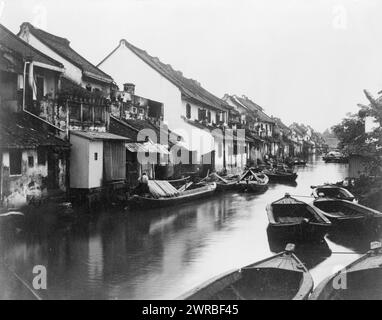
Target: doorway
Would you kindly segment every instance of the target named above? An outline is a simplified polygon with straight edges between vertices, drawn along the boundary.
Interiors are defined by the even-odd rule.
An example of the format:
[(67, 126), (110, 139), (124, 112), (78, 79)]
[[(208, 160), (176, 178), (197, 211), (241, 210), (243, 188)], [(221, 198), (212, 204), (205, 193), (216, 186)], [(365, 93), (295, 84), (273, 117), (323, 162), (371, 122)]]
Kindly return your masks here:
[(47, 188), (50, 189), (58, 189), (59, 187), (59, 157), (58, 153), (48, 152), (48, 169), (47, 184)]

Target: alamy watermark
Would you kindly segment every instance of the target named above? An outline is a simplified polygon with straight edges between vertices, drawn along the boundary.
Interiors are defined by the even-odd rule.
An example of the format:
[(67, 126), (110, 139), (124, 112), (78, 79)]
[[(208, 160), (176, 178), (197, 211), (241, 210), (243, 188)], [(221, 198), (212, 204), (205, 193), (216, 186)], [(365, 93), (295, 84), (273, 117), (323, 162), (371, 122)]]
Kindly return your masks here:
[[(156, 132), (151, 129), (144, 129), (140, 131), (137, 136), (138, 143), (150, 142), (164, 146), (169, 146), (169, 156), (158, 159), (157, 155), (161, 151), (149, 145), (145, 148), (138, 149), (137, 158), (140, 164), (158, 164), (159, 161), (162, 164), (212, 164), (216, 158), (230, 157), (237, 155), (242, 155), (248, 152), (246, 142), (245, 129), (223, 129), (217, 128), (211, 131), (206, 131), (199, 129), (184, 130), (186, 129), (173, 130), (170, 135), (166, 125), (160, 124), (160, 137), (158, 137)], [(180, 132), (181, 134), (174, 134), (174, 132)]]
[(35, 276), (33, 278), (32, 285), (35, 290), (42, 290), (40, 289), (46, 290), (47, 288), (47, 270), (45, 266), (41, 265), (37, 265), (33, 268), (32, 272)]

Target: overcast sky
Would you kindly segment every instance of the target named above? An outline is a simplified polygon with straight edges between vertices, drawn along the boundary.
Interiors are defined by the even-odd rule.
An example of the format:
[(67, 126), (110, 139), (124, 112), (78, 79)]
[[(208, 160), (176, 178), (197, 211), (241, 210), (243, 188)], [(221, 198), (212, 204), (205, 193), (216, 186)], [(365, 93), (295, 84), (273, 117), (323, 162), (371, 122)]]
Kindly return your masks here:
[(173, 0), (0, 0), (0, 22), (17, 34), (21, 22), (28, 21), (52, 33), (69, 39), (73, 48), (96, 65), (118, 44), (122, 37), (184, 73), (186, 77), (197, 79), (208, 90), (221, 98), (225, 93), (246, 95), (265, 108), (268, 114), (281, 117), (287, 125), (294, 121), (310, 124), (316, 129), (322, 131), (338, 122), (349, 112), (357, 112), (357, 103), (366, 103), (362, 90), (369, 89), (375, 96), (382, 88), (382, 44), (382, 1), (377, 0)]

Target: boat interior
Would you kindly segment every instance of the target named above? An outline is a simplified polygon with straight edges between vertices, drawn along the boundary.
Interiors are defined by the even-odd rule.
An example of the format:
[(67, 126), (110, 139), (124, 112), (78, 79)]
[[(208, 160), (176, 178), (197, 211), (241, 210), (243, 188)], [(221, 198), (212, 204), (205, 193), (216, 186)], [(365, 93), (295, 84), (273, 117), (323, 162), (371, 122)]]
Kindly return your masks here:
[(317, 188), (317, 194), (321, 197), (340, 198), (348, 198), (352, 196), (349, 193), (342, 189), (338, 188)]
[(229, 282), (219, 291), (211, 295), (208, 299), (213, 300), (291, 300), (298, 293), (303, 276), (303, 272), (294, 271), (275, 268), (244, 268), (241, 272), (241, 277), (236, 281)]
[[(373, 269), (366, 269), (347, 273), (344, 279), (346, 286), (341, 287), (341, 280), (334, 279), (328, 284), (326, 289), (330, 291), (327, 298), (330, 300), (382, 300), (382, 268), (375, 268)], [(333, 289), (333, 281), (338, 281), (338, 289)]]
[(276, 222), (281, 223), (300, 223), (305, 220), (306, 221), (319, 222), (323, 222), (323, 219), (310, 207), (307, 204), (302, 203), (298, 204), (273, 204), (272, 207), (273, 215)]
[(315, 201), (314, 204), (315, 206), (325, 212), (329, 213), (334, 214), (340, 217), (350, 217), (363, 216), (366, 214), (361, 212), (349, 204), (341, 201), (335, 201), (331, 200), (329, 201)]

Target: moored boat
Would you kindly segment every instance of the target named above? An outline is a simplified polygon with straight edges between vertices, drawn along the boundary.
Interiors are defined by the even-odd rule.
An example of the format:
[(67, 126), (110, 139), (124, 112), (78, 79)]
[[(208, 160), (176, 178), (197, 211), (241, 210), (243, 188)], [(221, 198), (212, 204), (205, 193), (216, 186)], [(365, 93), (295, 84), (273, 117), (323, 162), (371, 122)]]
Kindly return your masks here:
[(352, 226), (356, 224), (357, 228), (362, 226), (367, 227), (378, 227), (382, 222), (382, 213), (378, 211), (350, 201), (339, 199), (320, 198), (313, 201), (313, 206), (321, 210), (327, 218), (337, 226)]
[(181, 191), (174, 195), (170, 196), (162, 196), (154, 197), (150, 194), (142, 195), (134, 195), (129, 199), (129, 203), (134, 206), (149, 208), (156, 208), (170, 206), (179, 204), (187, 202), (193, 200), (204, 198), (210, 196), (215, 192), (216, 188), (216, 183), (212, 182), (213, 183), (206, 183), (199, 186), (195, 185), (193, 189), (189, 189)]
[(326, 163), (347, 163), (349, 158), (340, 152), (336, 151), (330, 151), (330, 152), (323, 156), (322, 158), (325, 162)]
[(313, 280), (310, 274), (304, 265), (294, 254), (294, 245), (288, 244), (285, 251), (266, 259), (247, 266), (242, 268), (233, 270), (218, 276), (206, 282), (178, 298), (184, 300), (271, 300), (275, 299), (282, 300), (302, 300), (307, 299), (313, 288)]
[(344, 200), (353, 201), (355, 200), (355, 196), (346, 189), (338, 186), (336, 185), (324, 184), (326, 185), (314, 186), (310, 186), (313, 190), (312, 194), (316, 199), (319, 198), (325, 198), (340, 199)]
[(382, 300), (382, 247), (380, 242), (373, 242), (371, 245), (370, 251), (338, 272), (330, 276), (320, 283), (311, 295), (310, 300)]
[(269, 222), (268, 230), (276, 236), (290, 239), (301, 240), (313, 240), (322, 239), (329, 230), (331, 226), (331, 223), (319, 209), (315, 208), (311, 205), (293, 198), (288, 193), (284, 197), (268, 205), (266, 209)]
[(285, 171), (283, 171), (275, 169), (266, 169), (262, 171), (265, 174), (269, 177), (269, 181), (274, 182), (292, 182), (296, 180), (298, 176), (297, 173)]
[(216, 183), (216, 190), (219, 191), (227, 191), (234, 190), (238, 188), (238, 177), (232, 176), (225, 176), (223, 177), (216, 173), (211, 173), (206, 180), (207, 181)]
[(261, 172), (257, 173), (250, 169), (249, 169), (242, 175), (238, 183), (239, 186), (242, 191), (247, 192), (255, 193), (262, 192), (266, 191), (268, 188), (268, 184), (269, 180), (268, 176)]
[(306, 161), (300, 158), (295, 158), (292, 160), (292, 164), (295, 165), (299, 166), (303, 165), (302, 166), (306, 165)]

